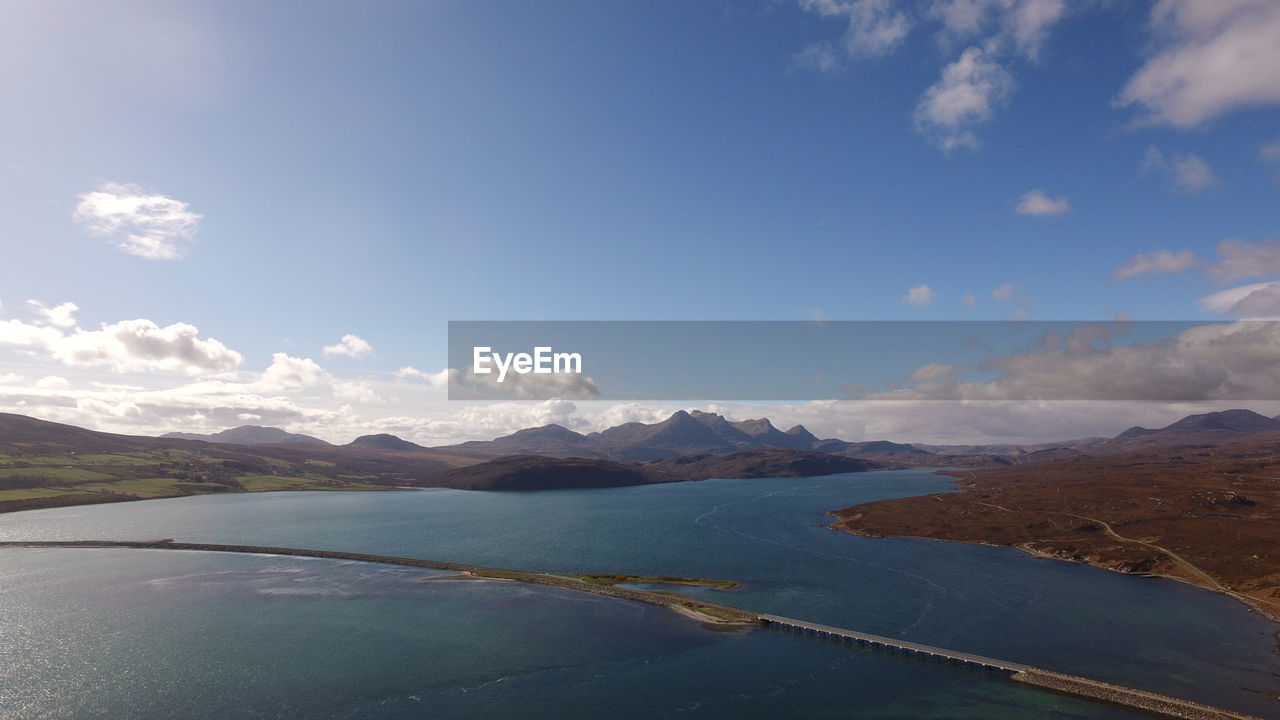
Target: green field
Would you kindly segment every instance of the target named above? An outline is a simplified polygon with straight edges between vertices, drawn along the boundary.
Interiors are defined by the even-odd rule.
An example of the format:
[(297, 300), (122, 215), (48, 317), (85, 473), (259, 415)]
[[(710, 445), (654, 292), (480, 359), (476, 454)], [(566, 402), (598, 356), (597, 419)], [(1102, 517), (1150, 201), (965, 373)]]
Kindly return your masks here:
[(113, 480), (113, 475), (97, 471), (73, 467), (21, 467), (19, 468), (0, 468), (0, 482), (9, 479), (29, 479), (47, 481), (58, 483), (80, 483), (101, 480)]
[(392, 490), (389, 483), (376, 484), (377, 476), (338, 474), (335, 463), (325, 460), (306, 460), (295, 462), (274, 458), (253, 457), (246, 460), (182, 450), (150, 450), (131, 452), (78, 454), (69, 452), (40, 455), (0, 454), (0, 512), (74, 503), (132, 499), (149, 499), (213, 493), (300, 490)]
[(0, 503), (7, 501), (27, 500), (41, 498), (55, 497), (63, 495), (68, 495), (79, 494), (79, 490), (58, 489), (37, 487), (35, 488), (7, 489), (0, 489)]

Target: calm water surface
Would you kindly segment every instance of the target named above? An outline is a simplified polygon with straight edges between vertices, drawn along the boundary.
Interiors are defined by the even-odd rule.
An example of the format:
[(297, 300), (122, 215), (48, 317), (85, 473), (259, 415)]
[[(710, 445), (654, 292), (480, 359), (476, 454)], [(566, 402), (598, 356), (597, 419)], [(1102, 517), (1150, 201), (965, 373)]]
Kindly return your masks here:
[[(661, 609), (517, 584), (469, 581), (436, 573), (334, 561), (158, 551), (25, 549), (0, 551), (0, 716), (62, 718), (173, 715), (187, 717), (475, 717), (515, 711), (526, 717), (831, 717), (934, 718), (1132, 717), (1114, 708), (1035, 691), (973, 671), (766, 630), (742, 633), (712, 632)], [(604, 490), (485, 493), (439, 490), (387, 493), (280, 493), (203, 497), (38, 511), (0, 516), (0, 539), (155, 539), (327, 548), (554, 572), (618, 572), (731, 578), (745, 583), (739, 591), (690, 590), (717, 602), (1018, 661), (1218, 704), (1267, 717), (1277, 717), (1280, 670), (1273, 633), (1279, 628), (1228, 598), (1172, 582), (1124, 576), (1077, 565), (1036, 559), (1011, 550), (915, 540), (861, 538), (827, 530), (825, 511), (857, 502), (944, 490), (950, 480), (919, 470), (797, 479), (729, 480)]]

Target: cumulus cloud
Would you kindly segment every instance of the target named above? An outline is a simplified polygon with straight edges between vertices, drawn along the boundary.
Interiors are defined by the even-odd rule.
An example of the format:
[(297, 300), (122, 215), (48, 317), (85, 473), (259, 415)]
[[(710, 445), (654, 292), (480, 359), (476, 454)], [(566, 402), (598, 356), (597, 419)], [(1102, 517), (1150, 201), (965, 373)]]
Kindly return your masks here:
[(1072, 208), (1066, 196), (1051, 198), (1038, 188), (1023, 194), (1015, 210), (1020, 214), (1035, 216), (1052, 216), (1064, 214)]
[(1011, 45), (1019, 52), (1032, 59), (1037, 58), (1050, 28), (1066, 14), (1067, 7), (1064, 0), (942, 0), (933, 4), (929, 11), (930, 15), (941, 22), (943, 38), (949, 40), (966, 40), (983, 35), (987, 36), (986, 44), (990, 46)]
[(41, 389), (60, 389), (70, 387), (70, 382), (64, 378), (59, 376), (46, 376), (35, 381), (35, 387)]
[[(890, 0), (800, 0), (801, 7), (824, 17), (839, 19), (847, 24), (841, 43), (841, 47), (848, 56), (879, 56), (887, 54), (901, 45), (913, 26), (912, 20), (901, 8), (900, 4)], [(834, 48), (828, 42), (808, 46), (797, 59), (807, 56), (817, 60), (818, 69), (831, 70), (839, 66)]]
[(44, 323), (65, 328), (74, 327), (77, 323), (73, 315), (79, 309), (77, 305), (71, 302), (65, 302), (51, 308), (36, 300), (27, 300), (28, 305), (32, 307)]
[(1152, 146), (1147, 149), (1139, 168), (1140, 174), (1158, 173), (1165, 176), (1176, 189), (1189, 193), (1199, 192), (1218, 184), (1218, 180), (1208, 162), (1198, 155), (1193, 154), (1173, 153), (1168, 156), (1156, 146)]
[(491, 397), (494, 393), (532, 399), (555, 398), (579, 398), (584, 399), (599, 396), (600, 390), (594, 379), (578, 373), (521, 374), (514, 372), (508, 372), (502, 382), (498, 382), (498, 374), (494, 372), (478, 374), (469, 366), (464, 372), (448, 371), (449, 393), (451, 399), (476, 399)]
[(369, 384), (358, 381), (335, 380), (332, 385), (333, 396), (349, 402), (368, 403), (381, 403), (383, 399)]
[(1202, 309), (1228, 316), (1252, 318), (1280, 318), (1280, 281), (1274, 281), (1247, 285), (1226, 290), (1201, 298), (1199, 302)]
[(942, 380), (949, 380), (955, 377), (958, 371), (957, 367), (949, 364), (935, 363), (931, 363), (920, 367), (913, 371), (907, 376), (906, 380), (913, 383), (928, 382), (934, 382)]
[(1013, 77), (982, 48), (972, 47), (965, 50), (959, 58), (944, 68), (940, 79), (924, 93), (915, 111), (916, 129), (947, 152), (962, 147), (977, 148), (977, 138), (972, 128), (990, 119), (997, 108), (1006, 102), (1013, 89)]
[(0, 345), (23, 347), (42, 352), (68, 366), (108, 366), (118, 371), (139, 370), (158, 370), (182, 372), (195, 375), (230, 370), (241, 364), (242, 356), (215, 339), (200, 337), (197, 327), (183, 323), (177, 323), (162, 327), (147, 319), (126, 320), (111, 324), (103, 323), (99, 330), (65, 329), (56, 325), (71, 318), (68, 308), (75, 309), (74, 304), (67, 303), (51, 309), (37, 303), (37, 311), (42, 315), (41, 324), (29, 323), (16, 319), (0, 322)]
[(81, 195), (73, 213), (73, 219), (82, 224), (93, 234), (109, 238), (121, 251), (148, 259), (170, 260), (182, 258), (186, 245), (196, 235), (202, 216), (189, 209), (187, 203), (145, 190), (134, 184), (107, 183), (92, 191)]
[(1173, 252), (1166, 250), (1159, 250), (1152, 253), (1139, 254), (1132, 257), (1125, 263), (1113, 271), (1113, 280), (1118, 282), (1134, 277), (1151, 274), (1169, 274), (1183, 272), (1195, 267), (1195, 259), (1193, 253), (1188, 250)]
[(846, 29), (840, 43), (820, 42), (809, 45), (791, 58), (794, 65), (824, 72), (840, 70), (846, 58), (883, 57), (902, 46), (915, 25), (933, 20), (941, 25), (939, 36), (945, 51), (957, 46), (968, 47), (942, 69), (940, 79), (925, 91), (916, 108), (914, 118), (916, 129), (946, 152), (961, 147), (977, 147), (975, 127), (991, 119), (997, 109), (1007, 102), (1015, 83), (1007, 65), (1020, 58), (1036, 61), (1052, 27), (1066, 15), (1071, 6), (1064, 0), (933, 0), (911, 3), (892, 0), (798, 0), (804, 10), (843, 21)]
[(1145, 122), (1191, 128), (1240, 107), (1280, 103), (1280, 4), (1270, 0), (1161, 0), (1152, 10), (1151, 23), (1157, 42), (1156, 51), (1128, 82), (1117, 99), (1118, 105), (1140, 107)]
[(273, 353), (271, 363), (260, 378), (260, 385), (270, 389), (296, 389), (329, 383), (331, 376), (311, 358), (296, 358), (282, 352)]
[(428, 385), (435, 388), (443, 388), (448, 386), (451, 375), (456, 372), (449, 369), (445, 369), (435, 373), (426, 372), (410, 366), (405, 366), (395, 371), (394, 375), (397, 379), (404, 380), (420, 380), (424, 382)]
[(978, 301), (975, 295), (971, 293), (966, 293), (962, 295), (961, 300), (966, 307), (970, 309), (976, 307)]
[(372, 345), (365, 340), (353, 334), (345, 334), (337, 344), (323, 347), (322, 351), (325, 356), (336, 356), (341, 355), (356, 358), (372, 354), (374, 350)]
[(1254, 243), (1250, 243), (1234, 238), (1227, 238), (1220, 242), (1216, 251), (1219, 260), (1209, 266), (1210, 273), (1221, 282), (1231, 282), (1270, 275), (1280, 274), (1280, 241), (1270, 240), (1260, 240)]
[(934, 378), (912, 387), (874, 395), (869, 399), (948, 400), (1123, 400), (1181, 402), (1271, 400), (1280, 398), (1280, 322), (1239, 322), (1191, 327), (1168, 339), (1150, 343), (1120, 344), (1114, 342), (1121, 326), (1080, 325), (1067, 332), (1049, 331), (1039, 342), (1024, 351), (987, 359), (983, 367), (1000, 373), (997, 379), (984, 382)]
[(69, 365), (109, 365), (119, 370), (150, 369), (176, 371), (194, 374), (225, 371), (238, 367), (243, 357), (213, 338), (201, 339), (197, 327), (184, 323), (176, 323), (163, 327), (146, 318), (101, 325), (100, 330), (78, 330), (61, 338), (49, 349), (53, 357)]
[(936, 293), (928, 284), (923, 284), (909, 289), (907, 293), (901, 300), (903, 302), (916, 307), (926, 307), (932, 304), (936, 298)]

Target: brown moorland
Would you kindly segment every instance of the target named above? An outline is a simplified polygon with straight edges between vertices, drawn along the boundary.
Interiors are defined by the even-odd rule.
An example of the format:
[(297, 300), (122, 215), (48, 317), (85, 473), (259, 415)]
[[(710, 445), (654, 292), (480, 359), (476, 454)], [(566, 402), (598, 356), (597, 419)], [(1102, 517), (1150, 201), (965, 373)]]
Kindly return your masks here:
[(1101, 457), (1080, 458), (1003, 468), (946, 471), (957, 478), (960, 491), (861, 504), (834, 511), (836, 529), (866, 536), (903, 536), (1014, 547), (1033, 554), (1084, 563), (1120, 572), (1165, 576), (1229, 594), (1278, 620), (1280, 614), (1280, 435), (1267, 433), (1222, 446), (1174, 446)]

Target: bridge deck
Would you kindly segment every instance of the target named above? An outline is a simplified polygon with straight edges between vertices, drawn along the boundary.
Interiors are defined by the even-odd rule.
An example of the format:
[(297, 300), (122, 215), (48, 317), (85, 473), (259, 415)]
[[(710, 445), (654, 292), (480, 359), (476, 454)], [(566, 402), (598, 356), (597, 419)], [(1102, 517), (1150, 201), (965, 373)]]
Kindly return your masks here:
[(1024, 672), (1033, 668), (1022, 664), (891, 638), (784, 617), (765, 614), (759, 618), (770, 625), (836, 638), (845, 639), (867, 644), (981, 667), (987, 669), (1010, 673)]

